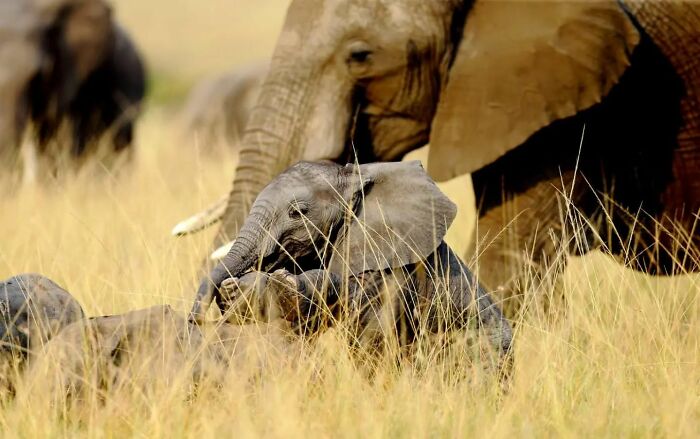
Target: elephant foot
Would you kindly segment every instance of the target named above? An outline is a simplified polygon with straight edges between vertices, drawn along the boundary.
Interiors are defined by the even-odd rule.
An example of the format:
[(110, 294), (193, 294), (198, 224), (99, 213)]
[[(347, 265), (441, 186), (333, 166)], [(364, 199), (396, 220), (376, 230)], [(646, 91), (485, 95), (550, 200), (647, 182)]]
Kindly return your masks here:
[(223, 281), (219, 289), (220, 294), (223, 301), (230, 302), (235, 298), (239, 289), (239, 278), (232, 277)]
[(263, 321), (267, 313), (264, 297), (265, 290), (267, 286), (269, 278), (269, 274), (258, 272), (251, 272), (239, 278), (233, 277), (227, 279), (223, 281), (219, 289), (220, 306), (224, 319), (230, 323), (243, 324), (262, 319)]
[(278, 269), (270, 277), (270, 286), (271, 298), (277, 302), (279, 308), (280, 316), (287, 321), (296, 321), (301, 314), (301, 308), (304, 297), (300, 290), (300, 283), (298, 277), (284, 269)]

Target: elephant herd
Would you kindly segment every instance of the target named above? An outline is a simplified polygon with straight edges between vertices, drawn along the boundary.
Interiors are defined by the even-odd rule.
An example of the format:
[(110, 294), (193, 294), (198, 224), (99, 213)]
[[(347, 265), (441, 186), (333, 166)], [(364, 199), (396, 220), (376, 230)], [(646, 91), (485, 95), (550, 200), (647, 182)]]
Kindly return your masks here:
[[(7, 374), (49, 377), (50, 395), (79, 395), (85, 390), (116, 386), (148, 378), (136, 373), (156, 360), (165, 373), (187, 374), (187, 380), (212, 379), (228, 370), (231, 360), (247, 353), (238, 348), (241, 338), (252, 332), (274, 334), (284, 351), (293, 352), (302, 340), (310, 341), (330, 328), (341, 328), (357, 358), (411, 358), (419, 341), (430, 335), (464, 334), (475, 328), (490, 367), (505, 380), (512, 366), (512, 329), (495, 302), (442, 239), (456, 214), (456, 206), (442, 193), (418, 162), (378, 163), (357, 166), (303, 162), (290, 168), (272, 181), (259, 196), (233, 249), (217, 272), (215, 289), (204, 280), (189, 318), (174, 311), (168, 305), (116, 315), (86, 318), (79, 303), (66, 291), (47, 278), (34, 274), (16, 276), (0, 284), (0, 339), (3, 343), (0, 358)], [(223, 317), (218, 323), (206, 322), (207, 307), (215, 300)], [(400, 203), (403, 191), (413, 194), (411, 203)], [(13, 390), (12, 379), (5, 385)]]
[[(631, 0), (584, 2), (506, 2), (495, 0), (333, 0), (292, 0), (264, 81), (240, 143), (239, 157), (229, 197), (175, 228), (176, 235), (195, 231), (214, 221), (222, 221), (213, 248), (231, 249), (231, 239), (238, 239), (257, 196), (276, 175), (300, 160), (368, 163), (400, 160), (406, 153), (429, 143), (428, 173), (439, 182), (470, 172), (478, 205), (477, 233), (472, 243), (479, 281), (505, 301), (521, 296), (529, 281), (541, 279), (565, 268), (567, 254), (583, 254), (601, 247), (631, 268), (658, 275), (694, 272), (700, 267), (700, 234), (697, 227), (700, 193), (700, 3), (686, 0), (654, 1)], [(216, 267), (210, 277), (216, 281), (223, 264)]]
[[(212, 302), (223, 312), (219, 328), (241, 327), (239, 320), (286, 321), (297, 335), (311, 333), (349, 317), (357, 331), (353, 339), (377, 347), (372, 334), (391, 332), (407, 345), (422, 333), (477, 326), (502, 358), (510, 355), (512, 332), (490, 292), (506, 302), (521, 295), (529, 280), (565, 268), (567, 254), (583, 254), (600, 247), (632, 268), (660, 276), (699, 271), (700, 264), (700, 4), (691, 0), (564, 2), (474, 0), (292, 0), (270, 64), (212, 80), (194, 92), (185, 117), (207, 144), (219, 136), (238, 142), (239, 156), (230, 193), (213, 207), (175, 228), (177, 234), (192, 233), (219, 219), (221, 223), (213, 248), (225, 248), (224, 256), (201, 281), (189, 317), (174, 317), (172, 310), (144, 311), (130, 317), (82, 318), (82, 312), (71, 313), (83, 328), (68, 334), (108, 331), (90, 339), (108, 351), (104, 360), (111, 363), (144, 315), (166, 313), (192, 339), (205, 340), (206, 312)], [(72, 126), (71, 154), (81, 155), (96, 136), (109, 132), (115, 151), (128, 147), (144, 89), (144, 69), (131, 41), (101, 0), (24, 0), (0, 4), (0, 146), (0, 151), (17, 151), (28, 126), (41, 150), (65, 122)], [(472, 245), (477, 262), (474, 275), (442, 240), (456, 209), (432, 181), (444, 181), (471, 173), (478, 206), (478, 226)], [(429, 143), (427, 171), (415, 163), (390, 163)]]

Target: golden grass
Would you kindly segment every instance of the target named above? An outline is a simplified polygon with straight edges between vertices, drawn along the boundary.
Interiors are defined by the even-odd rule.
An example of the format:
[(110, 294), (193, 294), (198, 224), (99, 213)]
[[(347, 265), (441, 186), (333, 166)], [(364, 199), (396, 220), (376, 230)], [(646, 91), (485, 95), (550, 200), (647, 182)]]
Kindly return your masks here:
[[(598, 253), (572, 261), (563, 279), (566, 299), (554, 324), (528, 312), (518, 324), (515, 341), (516, 366), (509, 392), (503, 396), (490, 381), (478, 378), (452, 382), (438, 366), (421, 374), (411, 369), (381, 369), (371, 381), (355, 368), (344, 346), (331, 336), (290, 362), (275, 354), (262, 370), (244, 363), (230, 369), (224, 382), (202, 386), (196, 399), (186, 397), (186, 379), (155, 383), (149, 392), (136, 387), (121, 389), (75, 409), (47, 405), (49, 397), (40, 385), (21, 397), (6, 401), (0, 413), (0, 437), (124, 437), (211, 437), (216, 436), (321, 437), (490, 437), (521, 436), (696, 437), (700, 431), (700, 277), (652, 278), (625, 270)], [(23, 190), (20, 194), (0, 197), (0, 279), (28, 270), (43, 273), (68, 289), (91, 315), (110, 314), (167, 302), (181, 312), (188, 310), (195, 290), (197, 267), (209, 248), (213, 231), (175, 240), (168, 233), (176, 222), (218, 198), (229, 183), (234, 157), (212, 160), (198, 156), (195, 145), (184, 145), (172, 136), (173, 126), (152, 107), (139, 131), (139, 153), (132, 168), (114, 177), (96, 179), (86, 175), (67, 180), (56, 187)], [(153, 71), (189, 83), (196, 78), (269, 54), (283, 16), (285, 0), (206, 0), (114, 0), (118, 15), (134, 34)], [(446, 188), (463, 208), (451, 234), (452, 246), (464, 249), (469, 229), (465, 181)], [(271, 353), (274, 347), (263, 337), (252, 348)], [(470, 373), (468, 364), (459, 364), (453, 374)]]
[[(184, 379), (156, 384), (149, 392), (129, 388), (109, 393), (102, 402), (92, 401), (74, 409), (45, 406), (48, 398), (40, 385), (20, 398), (8, 401), (0, 416), (2, 437), (91, 436), (181, 437), (194, 435), (297, 436), (475, 436), (653, 436), (694, 437), (700, 429), (700, 366), (700, 330), (699, 277), (653, 278), (625, 270), (600, 254), (574, 260), (565, 275), (566, 302), (554, 324), (527, 313), (519, 323), (515, 341), (516, 368), (509, 393), (503, 395), (484, 377), (455, 382), (445, 378), (460, 373), (475, 377), (465, 362), (447, 373), (439, 366), (421, 373), (411, 369), (381, 369), (372, 381), (355, 368), (344, 346), (331, 336), (290, 363), (274, 354), (263, 369), (246, 363), (231, 368), (221, 386), (205, 385), (195, 400), (186, 398)], [(228, 184), (234, 158), (214, 161), (198, 157), (194, 145), (182, 145), (167, 135), (171, 127), (157, 112), (150, 112), (139, 134), (140, 151), (132, 169), (112, 178), (95, 179), (87, 175), (66, 181), (59, 187), (31, 190), (0, 199), (0, 277), (33, 270), (51, 277), (74, 294), (89, 315), (110, 314), (167, 302), (182, 313), (190, 308), (198, 263), (208, 250), (212, 232), (175, 240), (168, 235), (172, 224), (216, 198)], [(264, 352), (274, 348), (263, 336), (254, 348)]]

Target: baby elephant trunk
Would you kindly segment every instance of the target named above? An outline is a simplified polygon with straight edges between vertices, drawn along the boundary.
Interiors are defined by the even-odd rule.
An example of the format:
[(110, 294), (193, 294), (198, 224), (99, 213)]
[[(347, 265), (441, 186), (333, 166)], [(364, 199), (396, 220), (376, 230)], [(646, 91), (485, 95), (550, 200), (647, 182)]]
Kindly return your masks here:
[(201, 323), (205, 320), (205, 316), (213, 300), (218, 299), (220, 286), (228, 278), (241, 276), (257, 262), (259, 256), (264, 256), (264, 249), (267, 235), (260, 221), (256, 220), (257, 215), (251, 215), (244, 225), (229, 252), (212, 270), (201, 282), (191, 311), (190, 320)]

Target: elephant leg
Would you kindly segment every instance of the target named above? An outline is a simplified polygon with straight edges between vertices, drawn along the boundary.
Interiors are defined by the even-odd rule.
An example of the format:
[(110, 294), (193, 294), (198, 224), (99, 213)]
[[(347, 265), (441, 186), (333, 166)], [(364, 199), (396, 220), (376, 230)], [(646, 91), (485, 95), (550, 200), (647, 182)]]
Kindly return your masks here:
[[(571, 191), (573, 173), (566, 173), (562, 177), (543, 180), (517, 194), (507, 194), (502, 202), (482, 213), (478, 221), (471, 251), (471, 258), (475, 259), (476, 274), (478, 279), (495, 297), (506, 315), (512, 320), (521, 312), (534, 305), (540, 305), (536, 309), (546, 310), (552, 304), (553, 292), (556, 296), (557, 279), (566, 267), (568, 250), (577, 249), (584, 254), (587, 250), (587, 241), (579, 232), (587, 229), (574, 207), (583, 190)], [(579, 181), (574, 184), (584, 188), (585, 182)]]
[(222, 282), (219, 292), (218, 300), (222, 315), (227, 322), (237, 324), (245, 324), (255, 322), (267, 322), (274, 313), (269, 303), (266, 303), (265, 297), (270, 275), (262, 272), (250, 272), (239, 278), (231, 277)]
[(21, 146), (21, 153), (23, 166), (22, 181), (23, 185), (28, 186), (36, 184), (39, 176), (39, 164), (38, 149), (35, 141), (29, 137), (32, 136), (26, 135)]

